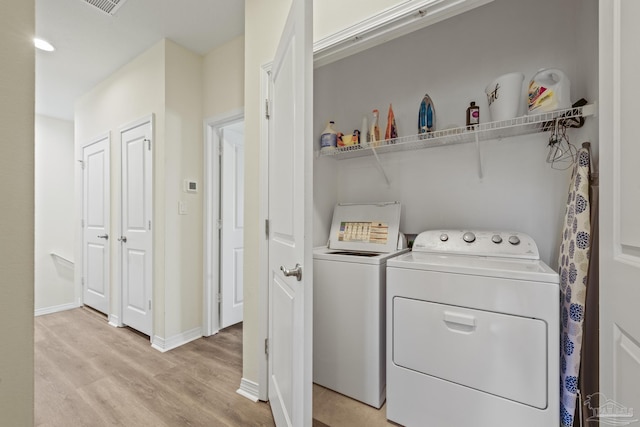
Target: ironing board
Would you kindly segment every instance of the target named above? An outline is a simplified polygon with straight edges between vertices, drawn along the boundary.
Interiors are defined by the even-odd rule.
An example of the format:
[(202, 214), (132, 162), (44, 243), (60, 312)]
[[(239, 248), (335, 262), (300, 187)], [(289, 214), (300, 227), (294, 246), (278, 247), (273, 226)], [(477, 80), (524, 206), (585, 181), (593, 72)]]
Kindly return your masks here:
[(578, 377), (582, 344), (583, 325), (589, 265), (589, 256), (591, 239), (590, 232), (590, 207), (589, 194), (590, 160), (589, 150), (583, 147), (579, 150), (570, 185), (559, 257), (559, 266), (561, 297), (561, 328), (560, 383), (561, 391), (560, 414), (560, 426), (565, 427), (572, 427), (574, 422), (578, 389)]

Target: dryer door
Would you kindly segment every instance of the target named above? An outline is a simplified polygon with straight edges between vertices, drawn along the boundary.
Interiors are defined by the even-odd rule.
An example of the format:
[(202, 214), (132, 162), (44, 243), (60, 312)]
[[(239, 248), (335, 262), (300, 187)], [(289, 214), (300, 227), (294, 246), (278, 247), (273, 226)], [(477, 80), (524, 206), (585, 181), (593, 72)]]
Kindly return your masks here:
[(393, 333), (392, 356), (394, 364), (464, 386), (541, 409), (547, 408), (547, 324), (540, 320), (400, 297), (394, 297), (393, 302)]

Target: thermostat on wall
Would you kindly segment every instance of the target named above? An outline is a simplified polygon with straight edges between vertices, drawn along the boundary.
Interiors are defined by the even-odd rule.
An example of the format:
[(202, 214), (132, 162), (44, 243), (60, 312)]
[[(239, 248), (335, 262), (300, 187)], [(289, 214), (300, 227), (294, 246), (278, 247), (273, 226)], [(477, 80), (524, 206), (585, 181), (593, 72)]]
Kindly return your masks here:
[(193, 193), (197, 193), (197, 182), (195, 181), (188, 180), (184, 180), (184, 191), (186, 192)]

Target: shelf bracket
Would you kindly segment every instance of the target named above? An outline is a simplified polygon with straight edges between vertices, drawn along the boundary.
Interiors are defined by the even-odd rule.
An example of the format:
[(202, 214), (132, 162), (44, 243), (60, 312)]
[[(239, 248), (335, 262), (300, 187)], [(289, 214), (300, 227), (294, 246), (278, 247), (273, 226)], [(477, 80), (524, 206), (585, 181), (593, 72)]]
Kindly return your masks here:
[(381, 173), (387, 185), (387, 187), (390, 187), (390, 182), (384, 168), (381, 163), (375, 147), (372, 144), (371, 148), (376, 160), (377, 166), (378, 164), (378, 169)]
[(482, 154), (482, 153), (479, 141), (479, 133), (476, 129), (475, 131), (475, 141), (477, 153), (478, 165), (478, 171), (479, 179), (482, 180), (483, 178)]

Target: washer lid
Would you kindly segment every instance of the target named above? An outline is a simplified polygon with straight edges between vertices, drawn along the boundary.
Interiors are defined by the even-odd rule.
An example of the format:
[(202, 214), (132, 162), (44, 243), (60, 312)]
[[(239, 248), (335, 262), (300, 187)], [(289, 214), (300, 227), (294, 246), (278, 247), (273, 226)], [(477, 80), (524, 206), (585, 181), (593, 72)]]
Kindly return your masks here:
[(351, 251), (385, 253), (395, 251), (397, 247), (401, 207), (400, 202), (381, 202), (379, 203), (353, 204), (337, 204), (334, 210), (328, 246), (331, 249), (337, 249)]

